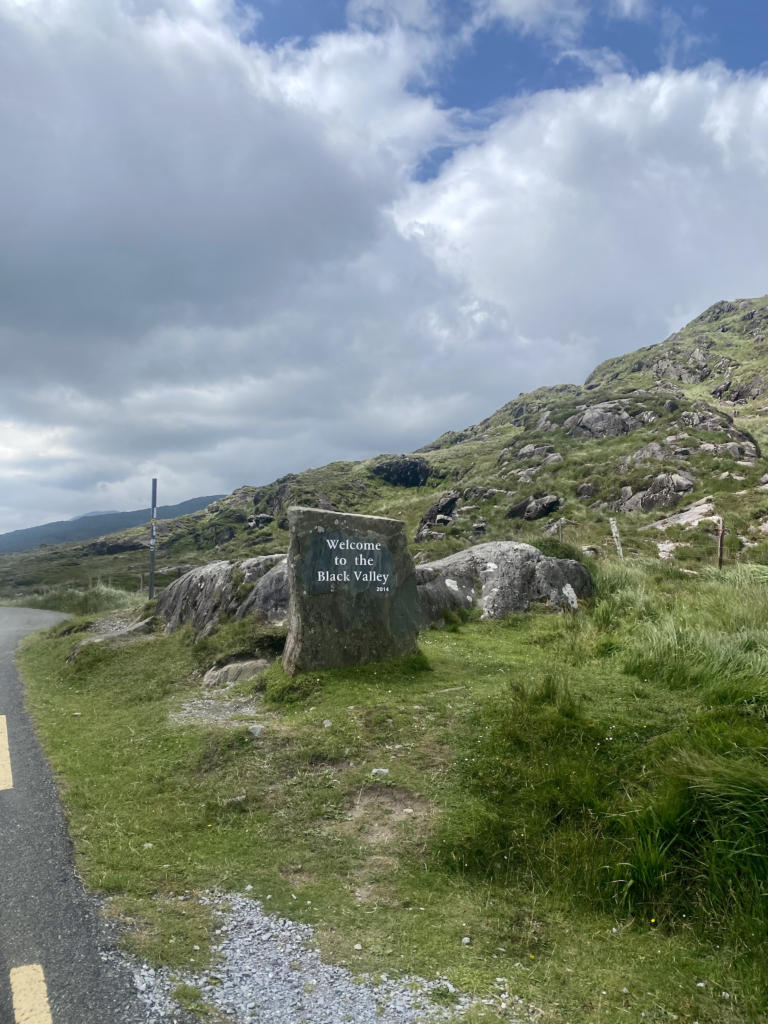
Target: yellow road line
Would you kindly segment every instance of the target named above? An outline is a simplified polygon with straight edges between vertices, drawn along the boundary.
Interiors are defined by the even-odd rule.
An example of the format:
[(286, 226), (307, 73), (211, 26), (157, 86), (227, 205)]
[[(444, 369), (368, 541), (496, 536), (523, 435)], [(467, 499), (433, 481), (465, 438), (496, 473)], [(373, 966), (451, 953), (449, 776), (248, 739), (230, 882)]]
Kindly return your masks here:
[(11, 789), (13, 786), (6, 720), (6, 716), (0, 716), (0, 790)]
[(52, 1024), (43, 969), (41, 965), (28, 965), (10, 970), (10, 979), (16, 1024)]

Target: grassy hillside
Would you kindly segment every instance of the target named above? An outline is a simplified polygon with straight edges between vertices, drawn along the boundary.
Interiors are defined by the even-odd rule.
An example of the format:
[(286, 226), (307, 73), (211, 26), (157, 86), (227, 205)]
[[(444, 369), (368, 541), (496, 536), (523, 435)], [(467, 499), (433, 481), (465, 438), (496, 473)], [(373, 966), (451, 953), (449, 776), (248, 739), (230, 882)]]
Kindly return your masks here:
[[(727, 517), (727, 559), (768, 563), (768, 497), (759, 481), (768, 466), (761, 457), (768, 440), (768, 360), (764, 334), (768, 321), (768, 296), (757, 299), (719, 302), (664, 342), (601, 364), (583, 384), (542, 388), (511, 401), (480, 424), (446, 434), (417, 453), (430, 474), (422, 485), (410, 487), (390, 483), (376, 473), (388, 455), (357, 463), (337, 463), (282, 478), (265, 487), (244, 486), (202, 511), (159, 524), (159, 584), (172, 580), (181, 566), (285, 550), (288, 541), (285, 511), (291, 503), (397, 517), (405, 520), (412, 538), (424, 513), (440, 495), (456, 487), (467, 509), (442, 531), (446, 537), (413, 546), (432, 559), (482, 539), (541, 540), (546, 522), (505, 518), (509, 507), (530, 496), (554, 493), (566, 502), (549, 520), (564, 518), (563, 540), (577, 547), (593, 547), (598, 557), (610, 548), (608, 521), (627, 486), (637, 494), (662, 472), (691, 474), (695, 484), (678, 505), (713, 494), (715, 512)], [(97, 542), (64, 545), (22, 554), (0, 556), (0, 595), (8, 599), (54, 585), (86, 585), (97, 580), (130, 590), (138, 589), (148, 570), (148, 527), (139, 527)], [(692, 567), (713, 561), (714, 527), (710, 520), (694, 531), (674, 529), (663, 534), (640, 529), (671, 510), (621, 512), (620, 527), (628, 555), (658, 556), (657, 539), (690, 545), (675, 549), (674, 558)], [(570, 419), (585, 408), (613, 401), (633, 419), (631, 432), (597, 439), (575, 435)], [(521, 447), (549, 444), (563, 459), (540, 467), (542, 458), (517, 459)], [(727, 451), (729, 432), (754, 444), (750, 458), (742, 458), (744, 446)], [(662, 452), (636, 463), (631, 456), (655, 441)], [(590, 483), (595, 491), (588, 500), (578, 500), (577, 487)], [(481, 532), (473, 527), (481, 519), (486, 521)], [(721, 418), (714, 430), (713, 413)]]

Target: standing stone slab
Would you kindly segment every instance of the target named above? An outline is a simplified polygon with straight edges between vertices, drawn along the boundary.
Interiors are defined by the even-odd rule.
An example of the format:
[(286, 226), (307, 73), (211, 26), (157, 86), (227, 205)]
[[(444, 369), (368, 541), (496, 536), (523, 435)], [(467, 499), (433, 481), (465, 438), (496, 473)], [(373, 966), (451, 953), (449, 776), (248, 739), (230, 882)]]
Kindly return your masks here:
[(415, 569), (407, 544), (404, 523), (387, 518), (294, 507), (288, 510), (290, 533), (288, 572), (290, 592), (289, 633), (283, 658), (284, 669), (291, 675), (300, 670), (324, 669), (376, 662), (416, 652), (420, 616)]

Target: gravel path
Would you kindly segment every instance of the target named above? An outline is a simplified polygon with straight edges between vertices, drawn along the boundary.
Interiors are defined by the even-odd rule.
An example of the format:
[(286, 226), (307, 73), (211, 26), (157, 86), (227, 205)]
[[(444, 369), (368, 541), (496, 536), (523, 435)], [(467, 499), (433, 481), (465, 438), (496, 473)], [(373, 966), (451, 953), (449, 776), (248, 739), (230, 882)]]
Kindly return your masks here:
[[(475, 1000), (462, 994), (449, 1009), (436, 1003), (428, 996), (432, 989), (454, 990), (445, 980), (403, 976), (392, 980), (381, 974), (382, 982), (375, 985), (368, 974), (355, 974), (346, 968), (322, 964), (319, 951), (306, 948), (313, 936), (312, 927), (266, 914), (260, 902), (241, 895), (223, 897), (213, 896), (200, 900), (222, 914), (221, 941), (215, 949), (222, 955), (222, 962), (203, 975), (136, 966), (135, 977), (138, 993), (149, 1009), (149, 1024), (172, 1021), (178, 1008), (170, 996), (176, 984), (183, 983), (200, 988), (204, 999), (235, 1021), (265, 1024), (417, 1024), (464, 1015)], [(493, 1000), (483, 1000), (501, 1009), (501, 993)], [(530, 1011), (519, 1015), (530, 1019)]]

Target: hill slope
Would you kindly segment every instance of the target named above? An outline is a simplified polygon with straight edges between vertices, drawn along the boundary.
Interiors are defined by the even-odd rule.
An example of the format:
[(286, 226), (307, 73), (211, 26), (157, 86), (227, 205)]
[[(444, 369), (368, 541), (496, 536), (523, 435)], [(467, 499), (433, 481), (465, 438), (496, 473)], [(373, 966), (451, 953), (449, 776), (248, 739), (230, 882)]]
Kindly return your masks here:
[[(149, 522), (151, 517), (151, 508), (127, 512), (91, 512), (67, 521), (58, 521), (29, 528), (13, 531), (0, 535), (0, 553), (31, 551), (42, 544), (50, 545), (87, 540), (131, 528)], [(157, 517), (162, 520), (172, 519), (200, 510), (223, 495), (214, 495), (190, 499), (175, 505), (158, 506)]]
[[(565, 384), (521, 394), (479, 424), (445, 434), (410, 456), (383, 456), (356, 463), (341, 462), (283, 477), (265, 487), (246, 486), (194, 513), (159, 524), (160, 564), (170, 571), (160, 581), (176, 576), (175, 566), (286, 550), (288, 538), (285, 512), (290, 503), (403, 518), (417, 549), (434, 558), (481, 540), (518, 539), (553, 546), (545, 531), (595, 555), (613, 550), (607, 519), (617, 514), (627, 554), (665, 555), (692, 565), (713, 560), (715, 523), (706, 518), (697, 529), (643, 529), (673, 510), (712, 495), (704, 511), (725, 516), (728, 529), (726, 558), (768, 562), (768, 496), (762, 488), (762, 446), (768, 442), (768, 359), (765, 338), (768, 321), (768, 295), (761, 298), (718, 302), (664, 342), (600, 364), (582, 386)], [(65, 546), (0, 559), (0, 587), (6, 595), (56, 583), (109, 577), (124, 587), (137, 588), (149, 559), (135, 554), (148, 544), (147, 527), (138, 527), (95, 543)], [(447, 494), (443, 507), (433, 508)]]

